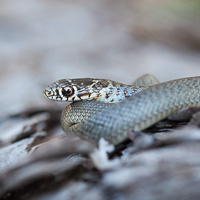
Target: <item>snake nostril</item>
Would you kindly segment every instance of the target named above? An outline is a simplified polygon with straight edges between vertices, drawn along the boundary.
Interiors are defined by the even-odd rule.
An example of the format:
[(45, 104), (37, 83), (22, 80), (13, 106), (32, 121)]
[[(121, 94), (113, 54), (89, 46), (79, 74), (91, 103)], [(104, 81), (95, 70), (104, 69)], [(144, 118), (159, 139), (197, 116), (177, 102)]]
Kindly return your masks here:
[(43, 91), (43, 94), (47, 97), (49, 97), (54, 95), (53, 91), (49, 90), (47, 89), (49, 88), (45, 88)]

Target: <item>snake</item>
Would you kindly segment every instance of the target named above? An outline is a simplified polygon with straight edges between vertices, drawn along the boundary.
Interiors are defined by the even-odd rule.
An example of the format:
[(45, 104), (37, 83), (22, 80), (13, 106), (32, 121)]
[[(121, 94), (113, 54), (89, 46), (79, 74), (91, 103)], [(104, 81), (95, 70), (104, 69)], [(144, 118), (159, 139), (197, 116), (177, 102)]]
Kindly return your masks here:
[(137, 80), (132, 84), (129, 85), (106, 79), (87, 78), (75, 79), (62, 79), (55, 82), (46, 87), (43, 91), (44, 95), (50, 100), (66, 102), (73, 102), (64, 108), (61, 115), (61, 126), (66, 133), (72, 132), (78, 137), (97, 143), (102, 137), (110, 143), (116, 145), (128, 139), (130, 131), (143, 131), (157, 122), (185, 108), (200, 106), (200, 76), (183, 78), (160, 83), (156, 78), (150, 75), (145, 75)]

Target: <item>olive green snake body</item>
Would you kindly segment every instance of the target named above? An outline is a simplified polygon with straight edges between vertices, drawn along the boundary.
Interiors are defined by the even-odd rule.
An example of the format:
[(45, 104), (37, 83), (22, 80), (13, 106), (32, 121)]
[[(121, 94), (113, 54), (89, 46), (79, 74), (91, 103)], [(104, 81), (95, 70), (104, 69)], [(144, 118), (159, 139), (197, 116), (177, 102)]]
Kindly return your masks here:
[[(156, 81), (144, 83), (145, 81), (141, 79), (136, 81), (135, 85), (127, 85), (108, 80), (102, 79), (61, 79), (48, 86), (44, 91), (45, 96), (52, 100), (63, 101), (75, 101), (65, 108), (62, 113), (61, 120), (61, 126), (65, 132), (72, 131), (79, 137), (96, 142), (102, 137), (111, 143), (117, 144), (127, 139), (128, 135), (131, 131), (141, 131), (172, 114), (182, 109), (196, 106), (200, 106), (200, 77), (189, 77), (156, 84)], [(113, 100), (116, 95), (117, 101)], [(91, 101), (82, 101), (86, 99)]]

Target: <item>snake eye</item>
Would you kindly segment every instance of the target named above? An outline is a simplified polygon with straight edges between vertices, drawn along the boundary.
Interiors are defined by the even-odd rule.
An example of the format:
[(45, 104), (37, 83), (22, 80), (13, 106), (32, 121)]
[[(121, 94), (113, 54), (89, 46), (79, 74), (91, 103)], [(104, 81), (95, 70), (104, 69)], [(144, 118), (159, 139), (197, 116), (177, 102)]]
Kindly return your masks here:
[(67, 86), (63, 88), (62, 91), (63, 96), (67, 96), (68, 97), (74, 94), (74, 90), (73, 87), (69, 86)]

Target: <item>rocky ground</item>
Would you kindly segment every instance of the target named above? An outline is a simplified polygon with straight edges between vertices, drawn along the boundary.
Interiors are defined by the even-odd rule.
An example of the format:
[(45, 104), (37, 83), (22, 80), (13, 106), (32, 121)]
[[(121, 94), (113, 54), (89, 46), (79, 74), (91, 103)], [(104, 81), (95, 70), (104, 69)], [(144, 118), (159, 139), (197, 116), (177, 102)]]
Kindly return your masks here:
[(46, 85), (62, 78), (93, 77), (106, 78), (126, 83), (130, 83), (143, 74), (148, 73), (154, 74), (161, 82), (178, 78), (200, 75), (200, 11), (200, 2), (171, 1), (163, 2), (156, 0), (128, 1), (112, 0), (95, 1), (88, 0), (66, 1), (60, 0), (56, 1), (36, 0), (29, 1), (21, 0), (0, 1), (0, 87), (1, 91), (0, 110), (0, 199), (125, 199), (199, 199), (200, 167), (199, 153), (200, 149), (199, 108), (191, 109), (181, 114), (185, 118), (178, 121), (168, 120), (163, 121), (142, 133), (131, 137), (133, 141), (125, 143), (115, 149), (105, 141), (101, 140), (98, 147), (93, 144), (65, 135), (59, 125), (60, 112), (66, 104), (62, 103), (51, 102), (44, 97), (42, 92)]

